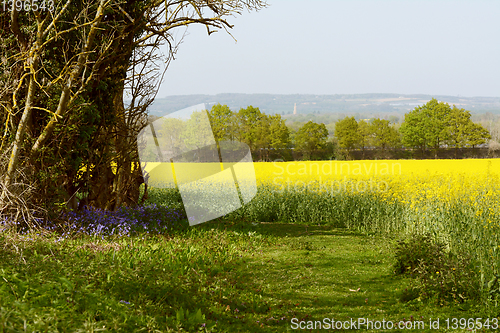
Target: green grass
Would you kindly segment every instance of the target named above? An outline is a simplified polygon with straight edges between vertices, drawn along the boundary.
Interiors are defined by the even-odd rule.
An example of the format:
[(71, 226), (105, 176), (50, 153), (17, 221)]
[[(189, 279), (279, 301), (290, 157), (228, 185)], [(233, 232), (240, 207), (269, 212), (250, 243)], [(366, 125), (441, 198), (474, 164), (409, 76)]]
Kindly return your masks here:
[(102, 240), (82, 237), (56, 242), (56, 238), (46, 237), (29, 240), (18, 235), (5, 233), (0, 235), (0, 332), (176, 332), (180, 331), (247, 332), (285, 332), (291, 329), (291, 319), (309, 320), (361, 318), (395, 320), (423, 319), (427, 326), (429, 318), (448, 318), (452, 317), (471, 318), (492, 316), (485, 307), (478, 307), (477, 303), (445, 304), (434, 301), (404, 300), (411, 279), (393, 273), (395, 239), (373, 235), (369, 236), (343, 228), (292, 224), (216, 221), (181, 230), (169, 235)]
[[(424, 321), (426, 329), (413, 331), (437, 331), (429, 329), (429, 320), (440, 318), (440, 331), (466, 332), (459, 329), (446, 329), (446, 318), (499, 318), (500, 310), (498, 305), (500, 281), (488, 278), (481, 284), (490, 283), (479, 295), (458, 299), (456, 295), (467, 295), (462, 288), (478, 288), (477, 264), (471, 247), (463, 247), (472, 257), (445, 252), (446, 246), (411, 239), (412, 223), (419, 216), (401, 205), (383, 202), (373, 195), (347, 195), (340, 193), (333, 197), (316, 196), (312, 193), (297, 191), (276, 193), (267, 188), (261, 188), (251, 203), (221, 219), (192, 227), (185, 220), (168, 234), (158, 235), (139, 234), (130, 238), (75, 236), (63, 240), (56, 234), (45, 236), (24, 236), (10, 232), (0, 233), (0, 332), (281, 332), (294, 331), (291, 319), (313, 324), (326, 318), (344, 321), (366, 318), (373, 321)], [(152, 190), (146, 204), (155, 203), (181, 209), (183, 203), (177, 190)], [(473, 213), (461, 214), (462, 210), (454, 209), (435, 213), (435, 219), (457, 224), (474, 223)], [(469, 230), (456, 228), (454, 244)], [(416, 269), (408, 272), (407, 264)], [(406, 274), (394, 274), (398, 269)], [(416, 241), (422, 246), (414, 247)]]

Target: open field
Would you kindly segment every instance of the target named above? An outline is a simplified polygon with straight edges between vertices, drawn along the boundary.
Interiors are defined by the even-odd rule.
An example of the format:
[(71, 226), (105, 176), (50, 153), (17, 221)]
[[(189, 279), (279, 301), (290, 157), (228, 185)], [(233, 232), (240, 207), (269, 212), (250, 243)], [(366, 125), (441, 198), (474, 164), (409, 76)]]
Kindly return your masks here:
[(21, 234), (6, 230), (0, 234), (0, 332), (176, 332), (180, 331), (247, 332), (285, 332), (301, 326), (322, 324), (361, 318), (395, 323), (411, 321), (411, 325), (426, 324), (413, 331), (431, 331), (430, 322), (440, 317), (440, 331), (466, 332), (468, 323), (454, 322), (452, 318), (479, 318), (493, 330), (498, 322), (500, 289), (498, 278), (500, 211), (500, 165), (498, 160), (386, 161), (255, 163), (258, 192), (250, 203), (222, 218), (188, 228), (179, 191), (172, 188), (151, 190), (146, 207), (121, 210), (115, 213), (92, 211), (67, 216), (68, 226), (53, 225), (49, 235)]

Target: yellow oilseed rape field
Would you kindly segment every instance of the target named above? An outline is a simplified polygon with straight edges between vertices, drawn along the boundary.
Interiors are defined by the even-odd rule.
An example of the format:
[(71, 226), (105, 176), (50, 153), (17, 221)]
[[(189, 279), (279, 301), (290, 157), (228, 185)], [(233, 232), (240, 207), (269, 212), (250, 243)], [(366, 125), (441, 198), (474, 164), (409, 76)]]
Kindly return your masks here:
[(303, 188), (320, 193), (332, 194), (333, 192), (358, 193), (370, 192), (377, 195), (385, 201), (395, 201), (415, 207), (419, 204), (469, 202), (472, 206), (476, 207), (487, 198), (494, 206), (488, 207), (487, 211), (498, 211), (499, 202), (491, 199), (496, 199), (500, 189), (500, 160), (492, 159), (484, 160), (395, 160), (373, 161), (322, 161), (255, 163), (256, 174), (259, 184), (272, 185), (280, 189)]

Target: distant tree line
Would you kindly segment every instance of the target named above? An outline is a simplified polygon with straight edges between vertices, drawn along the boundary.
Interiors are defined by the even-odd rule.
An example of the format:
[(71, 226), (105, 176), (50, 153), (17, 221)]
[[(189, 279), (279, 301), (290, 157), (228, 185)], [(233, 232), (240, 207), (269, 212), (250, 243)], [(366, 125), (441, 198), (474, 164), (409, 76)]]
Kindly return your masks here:
[[(293, 158), (291, 151), (297, 149), (308, 159), (312, 157), (320, 157), (325, 150), (330, 150), (330, 158), (333, 152), (333, 142), (329, 138), (329, 132), (324, 124), (318, 124), (311, 121), (306, 123), (296, 131), (289, 128), (280, 114), (270, 115), (262, 113), (259, 109), (251, 105), (236, 112), (231, 110), (227, 105), (217, 104), (207, 111), (214, 137), (216, 142), (227, 141), (238, 141), (247, 144), (252, 152), (255, 160), (270, 161), (272, 157), (280, 156), (288, 160)], [(188, 123), (184, 124), (179, 119), (179, 123), (170, 122), (166, 123), (164, 131), (171, 134), (179, 132), (177, 136), (185, 141), (196, 134), (188, 133), (189, 129)], [(176, 149), (172, 144), (171, 151)]]
[(360, 149), (364, 152), (365, 148), (377, 148), (383, 150), (404, 148), (414, 150), (418, 150), (423, 157), (426, 151), (431, 150), (436, 158), (440, 149), (453, 147), (455, 154), (454, 158), (458, 157), (459, 149), (468, 148), (473, 148), (486, 143), (491, 139), (491, 135), (483, 126), (472, 121), (470, 112), (456, 107), (443, 102), (439, 102), (435, 99), (431, 99), (427, 104), (417, 107), (405, 115), (404, 120), (399, 129), (387, 120), (373, 119), (368, 122), (363, 120), (357, 121), (352, 117), (347, 117), (335, 124), (335, 137), (342, 153), (348, 157), (354, 149)]
[(246, 143), (252, 151), (256, 160), (268, 161), (279, 158), (290, 160), (299, 155), (301, 159), (351, 159), (355, 152), (363, 158), (367, 157), (366, 151), (378, 150), (381, 157), (396, 156), (390, 152), (405, 150), (410, 153), (404, 157), (424, 157), (429, 150), (436, 159), (440, 150), (454, 149), (455, 159), (466, 148), (474, 148), (489, 142), (491, 135), (483, 126), (472, 121), (470, 112), (433, 99), (406, 114), (401, 125), (387, 120), (378, 118), (357, 120), (353, 117), (346, 117), (334, 123), (333, 133), (329, 133), (325, 124), (320, 124), (310, 121), (295, 129), (288, 127), (280, 115), (266, 115), (257, 108), (252, 106), (242, 108), (237, 112), (231, 111), (227, 105), (215, 104), (208, 113), (216, 141), (235, 140)]
[(280, 157), (285, 160), (293, 159), (292, 150), (300, 151), (304, 159), (318, 158), (317, 159), (331, 158), (333, 151), (333, 142), (329, 138), (329, 133), (325, 125), (309, 121), (303, 125), (296, 131), (289, 128), (279, 114), (273, 115), (266, 115), (257, 108), (250, 106), (241, 109), (237, 112), (233, 112), (225, 105), (216, 104), (208, 113), (216, 141), (229, 140), (237, 140), (248, 145), (256, 159), (262, 161), (269, 161)]

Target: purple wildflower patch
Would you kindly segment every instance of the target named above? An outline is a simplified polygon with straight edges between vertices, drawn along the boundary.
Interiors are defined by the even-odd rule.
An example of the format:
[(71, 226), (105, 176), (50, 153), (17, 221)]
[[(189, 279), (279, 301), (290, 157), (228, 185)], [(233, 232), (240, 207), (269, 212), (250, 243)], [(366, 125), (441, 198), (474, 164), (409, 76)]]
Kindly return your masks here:
[(81, 233), (93, 236), (115, 235), (121, 237), (141, 233), (155, 234), (168, 232), (179, 226), (181, 220), (186, 219), (184, 211), (173, 210), (165, 206), (160, 206), (153, 204), (148, 206), (128, 207), (122, 207), (115, 211), (110, 211), (92, 208), (87, 208), (78, 212), (67, 212), (63, 217), (68, 223), (69, 229), (66, 233)]
[[(70, 211), (64, 213), (55, 221), (36, 219), (37, 226), (50, 232), (55, 232), (59, 234), (57, 241), (62, 241), (71, 235), (82, 234), (101, 237), (108, 236), (112, 236), (125, 237), (141, 233), (152, 234), (157, 234), (166, 233), (175, 229), (183, 228), (187, 225), (186, 216), (184, 210), (174, 209), (161, 205), (152, 204), (147, 206), (127, 207), (122, 207), (115, 211), (111, 211), (94, 208), (85, 208), (81, 211)], [(7, 221), (0, 221), (0, 232), (11, 227), (15, 227), (21, 235), (29, 236), (37, 232), (20, 223), (9, 223)]]
[(174, 208), (164, 205), (153, 204), (133, 207), (121, 207), (115, 211), (111, 211), (89, 207), (85, 207), (80, 211), (69, 211), (62, 213), (59, 217), (54, 220), (49, 220), (41, 218), (36, 218), (33, 222), (37, 229), (31, 229), (28, 224), (21, 221), (13, 222), (5, 218), (0, 220), (0, 232), (10, 229), (14, 229), (21, 235), (28, 237), (36, 233), (44, 230), (50, 232), (55, 232), (59, 236), (56, 241), (61, 241), (72, 235), (80, 234), (99, 237), (110, 236), (124, 237), (140, 234), (160, 234), (170, 232), (176, 229), (183, 229), (188, 226), (187, 217), (184, 209), (178, 207)]

